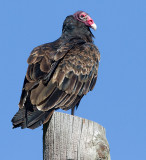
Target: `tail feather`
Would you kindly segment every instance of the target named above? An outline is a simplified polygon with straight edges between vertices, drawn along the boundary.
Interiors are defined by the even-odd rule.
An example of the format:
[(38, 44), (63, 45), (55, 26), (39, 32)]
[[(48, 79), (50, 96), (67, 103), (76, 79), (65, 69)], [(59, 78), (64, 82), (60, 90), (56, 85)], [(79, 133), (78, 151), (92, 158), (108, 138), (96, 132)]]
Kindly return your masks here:
[(35, 118), (33, 122), (32, 121), (29, 123), (28, 124), (28, 128), (34, 129), (43, 124), (44, 124), (49, 121), (51, 117), (54, 112), (54, 110), (50, 111), (48, 112), (50, 113), (46, 112), (45, 112), (39, 116), (40, 117), (36, 119), (42, 119), (40, 120), (36, 120), (35, 122)]
[(19, 110), (14, 116), (11, 121), (12, 121), (13, 125), (13, 129), (14, 128), (20, 127), (24, 122), (25, 116), (25, 110), (23, 109), (19, 109)]
[(47, 122), (51, 117), (54, 111), (55, 110), (50, 110), (46, 112), (40, 111), (35, 107), (33, 107), (33, 110), (29, 111), (31, 110), (26, 110), (25, 108), (19, 109), (19, 110), (14, 116), (12, 120), (13, 126), (13, 128), (21, 127), (22, 129), (27, 128), (29, 128), (34, 129)]

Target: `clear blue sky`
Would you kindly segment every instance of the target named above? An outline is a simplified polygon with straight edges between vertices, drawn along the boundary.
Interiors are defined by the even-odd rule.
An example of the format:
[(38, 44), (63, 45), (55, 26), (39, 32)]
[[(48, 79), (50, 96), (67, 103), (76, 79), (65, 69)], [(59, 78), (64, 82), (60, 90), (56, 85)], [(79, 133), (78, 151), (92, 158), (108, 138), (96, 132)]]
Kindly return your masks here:
[(31, 51), (35, 46), (55, 40), (60, 36), (63, 22), (66, 16), (74, 13), (79, 10), (83, 10), (90, 14), (98, 27), (97, 31), (92, 31), (96, 38), (95, 43), (98, 47), (101, 53), (101, 57), (98, 80), (93, 91), (83, 98), (75, 115), (91, 120), (95, 121), (102, 125), (106, 128), (106, 132), (111, 151), (111, 156), (112, 160), (145, 160), (146, 148), (146, 36), (146, 30), (146, 4), (146, 0), (94, 0), (90, 1), (82, 0), (72, 0), (74, 1), (65, 0), (59, 1), (41, 0), (2, 0), (0, 3), (0, 53), (1, 60), (0, 65), (1, 72), (0, 85), (0, 109), (0, 159), (5, 160), (42, 160), (42, 126), (35, 130), (31, 130), (27, 129), (23, 130), (19, 129), (12, 130), (11, 119), (18, 109), (18, 105), (24, 77), (27, 67), (27, 59)]

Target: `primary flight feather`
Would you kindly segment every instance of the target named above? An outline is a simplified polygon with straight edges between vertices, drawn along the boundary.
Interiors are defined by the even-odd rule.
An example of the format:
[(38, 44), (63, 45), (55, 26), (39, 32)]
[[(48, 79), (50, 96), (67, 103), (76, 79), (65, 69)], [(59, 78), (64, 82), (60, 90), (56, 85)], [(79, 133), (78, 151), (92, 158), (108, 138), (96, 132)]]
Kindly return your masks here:
[(90, 28), (96, 29), (96, 25), (90, 16), (86, 13), (82, 11), (78, 11), (73, 15), (67, 16), (63, 24), (62, 33), (60, 38), (53, 42), (44, 44), (37, 47), (33, 49), (27, 61), (29, 65), (27, 71), (24, 81), (22, 92), (19, 104), (19, 110), (14, 116), (12, 120), (13, 128), (19, 127), (24, 128), (29, 128), (34, 129), (47, 122), (51, 117), (54, 111), (60, 108), (64, 110), (72, 109), (72, 114), (74, 114), (74, 108), (78, 106), (81, 99), (86, 94), (94, 88), (96, 82), (100, 57), (100, 54), (97, 48), (93, 43), (93, 35), (90, 30)]

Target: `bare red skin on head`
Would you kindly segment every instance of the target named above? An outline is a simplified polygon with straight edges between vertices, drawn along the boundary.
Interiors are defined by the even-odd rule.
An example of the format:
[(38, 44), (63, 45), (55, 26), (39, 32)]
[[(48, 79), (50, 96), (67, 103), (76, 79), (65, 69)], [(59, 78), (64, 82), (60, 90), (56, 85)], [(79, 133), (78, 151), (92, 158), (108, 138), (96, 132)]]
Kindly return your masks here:
[[(89, 26), (90, 28), (93, 23), (94, 25), (94, 22), (92, 18), (86, 13), (82, 11), (77, 11), (79, 12), (74, 13), (74, 15), (73, 15), (75, 19), (76, 19), (84, 23), (85, 23), (85, 25)], [(81, 19), (80, 18), (81, 14), (83, 17), (86, 17), (86, 21), (84, 21)]]

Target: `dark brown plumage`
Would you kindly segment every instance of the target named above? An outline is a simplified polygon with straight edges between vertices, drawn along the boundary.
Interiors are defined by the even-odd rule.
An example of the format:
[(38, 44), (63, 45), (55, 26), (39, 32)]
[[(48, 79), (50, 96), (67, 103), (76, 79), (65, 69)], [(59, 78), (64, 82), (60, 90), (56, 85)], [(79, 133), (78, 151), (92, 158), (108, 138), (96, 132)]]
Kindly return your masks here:
[[(100, 56), (99, 52), (97, 48), (93, 43), (93, 35), (90, 30), (89, 27), (95, 26), (94, 22), (90, 24), (86, 23), (91, 20), (87, 13), (80, 11), (82, 12), (77, 12), (72, 16), (68, 16), (65, 20), (63, 26), (62, 32), (62, 36), (54, 42), (45, 44), (34, 48), (29, 57), (27, 61), (29, 65), (27, 71), (24, 82), (21, 96), (19, 106), (19, 110), (12, 119), (13, 127), (29, 128), (33, 129), (45, 123), (49, 120), (53, 113), (56, 109), (61, 108), (64, 110), (72, 109), (72, 114), (74, 114), (74, 108), (79, 105), (81, 98), (91, 90), (93, 89), (96, 82), (97, 77), (98, 67)], [(81, 15), (86, 15), (86, 21), (82, 19), (80, 21), (79, 19)]]

